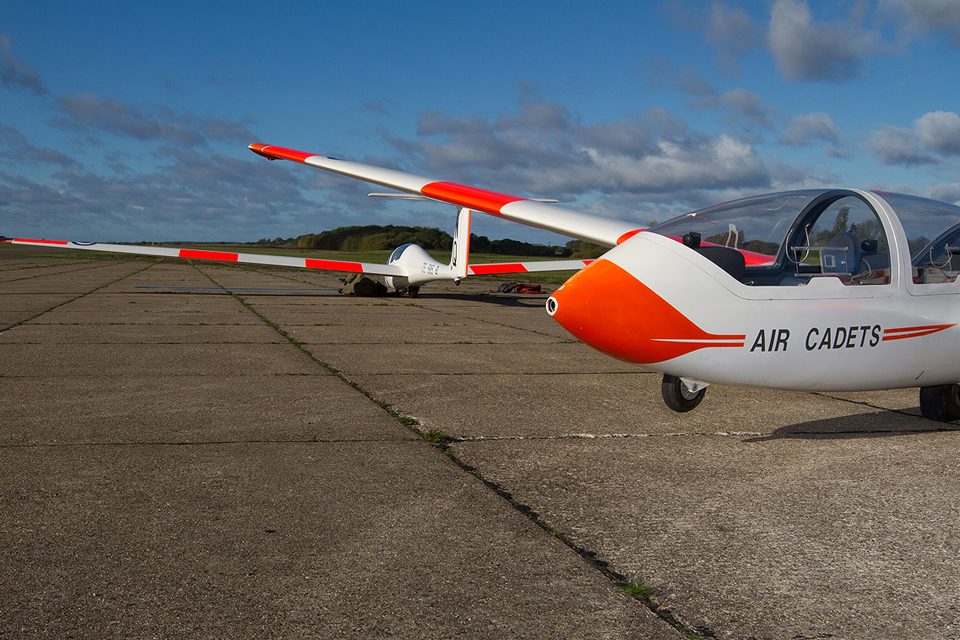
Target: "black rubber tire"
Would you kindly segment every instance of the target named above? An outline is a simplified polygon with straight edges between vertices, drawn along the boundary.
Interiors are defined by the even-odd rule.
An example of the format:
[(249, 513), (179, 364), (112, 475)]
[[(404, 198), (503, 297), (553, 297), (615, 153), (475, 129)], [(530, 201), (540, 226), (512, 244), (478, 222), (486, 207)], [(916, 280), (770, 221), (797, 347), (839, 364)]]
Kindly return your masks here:
[(921, 387), (920, 392), (920, 405), (923, 416), (929, 419), (941, 422), (949, 422), (960, 419), (960, 385), (952, 384), (929, 387)]
[(674, 376), (664, 374), (661, 387), (663, 399), (669, 408), (677, 412), (687, 412), (695, 408), (700, 404), (705, 394), (706, 388), (700, 390), (691, 396), (680, 379)]
[(408, 294), (410, 298), (417, 298), (419, 293), (420, 287), (418, 286), (410, 286), (407, 290)]

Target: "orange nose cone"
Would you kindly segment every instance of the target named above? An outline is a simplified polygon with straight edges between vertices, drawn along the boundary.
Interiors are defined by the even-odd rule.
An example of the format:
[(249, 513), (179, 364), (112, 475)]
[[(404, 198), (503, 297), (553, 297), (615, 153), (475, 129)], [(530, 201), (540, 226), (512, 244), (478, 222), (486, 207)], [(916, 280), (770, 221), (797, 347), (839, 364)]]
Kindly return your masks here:
[(618, 359), (643, 364), (657, 363), (672, 359), (698, 349), (712, 347), (743, 347), (745, 335), (715, 335), (703, 330), (639, 280), (621, 267), (606, 259), (600, 259), (579, 272), (550, 297), (547, 303), (548, 313), (578, 339), (598, 350)]
[(620, 359), (634, 361), (627, 336), (635, 331), (635, 325), (639, 315), (638, 301), (630, 300), (639, 282), (620, 267), (604, 258), (596, 261), (576, 274), (551, 296), (547, 304), (548, 313), (574, 336), (597, 350)]

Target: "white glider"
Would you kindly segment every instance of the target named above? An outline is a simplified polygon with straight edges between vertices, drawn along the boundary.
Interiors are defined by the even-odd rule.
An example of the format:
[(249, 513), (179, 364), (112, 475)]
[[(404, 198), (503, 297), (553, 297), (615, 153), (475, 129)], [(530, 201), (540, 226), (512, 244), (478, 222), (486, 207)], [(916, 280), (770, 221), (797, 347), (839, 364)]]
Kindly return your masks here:
[(920, 387), (921, 410), (928, 418), (945, 421), (960, 418), (960, 302), (960, 207), (916, 197), (855, 189), (806, 190), (758, 196), (697, 211), (644, 230), (623, 221), (604, 218), (507, 195), (285, 148), (256, 144), (250, 150), (270, 159), (286, 159), (614, 248), (575, 275), (547, 300), (547, 312), (581, 341), (616, 358), (663, 372), (662, 395), (670, 408), (685, 412), (697, 406), (710, 382), (791, 390), (844, 391)]

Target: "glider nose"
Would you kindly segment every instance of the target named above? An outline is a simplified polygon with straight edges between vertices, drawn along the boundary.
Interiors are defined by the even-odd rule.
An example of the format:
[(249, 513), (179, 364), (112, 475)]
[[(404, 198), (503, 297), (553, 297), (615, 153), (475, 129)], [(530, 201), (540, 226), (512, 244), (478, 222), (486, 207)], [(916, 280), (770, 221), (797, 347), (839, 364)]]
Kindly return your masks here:
[(640, 310), (635, 307), (636, 299), (631, 294), (638, 281), (623, 269), (604, 259), (600, 259), (577, 273), (547, 300), (546, 307), (548, 314), (581, 341), (609, 355), (622, 359), (629, 359), (629, 337), (635, 330)]
[(746, 335), (740, 334), (716, 334), (707, 332), (626, 269), (607, 259), (599, 259), (573, 276), (547, 301), (547, 312), (573, 335), (590, 346), (615, 358), (641, 364), (664, 362), (701, 349), (743, 348)]

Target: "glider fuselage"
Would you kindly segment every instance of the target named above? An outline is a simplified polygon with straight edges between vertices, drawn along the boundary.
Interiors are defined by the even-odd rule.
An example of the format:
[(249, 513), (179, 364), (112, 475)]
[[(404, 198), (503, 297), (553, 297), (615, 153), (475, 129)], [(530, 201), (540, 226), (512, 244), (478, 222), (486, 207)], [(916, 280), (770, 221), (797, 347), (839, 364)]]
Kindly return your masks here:
[(910, 292), (901, 269), (895, 269), (890, 284), (853, 287), (834, 277), (815, 277), (803, 286), (750, 286), (737, 281), (714, 263), (675, 241), (652, 233), (642, 233), (607, 253), (604, 257), (575, 275), (554, 294), (549, 306), (555, 319), (582, 341), (611, 356), (644, 365), (667, 374), (717, 383), (797, 390), (867, 390), (947, 384), (960, 380), (960, 289), (950, 283), (930, 292)]

